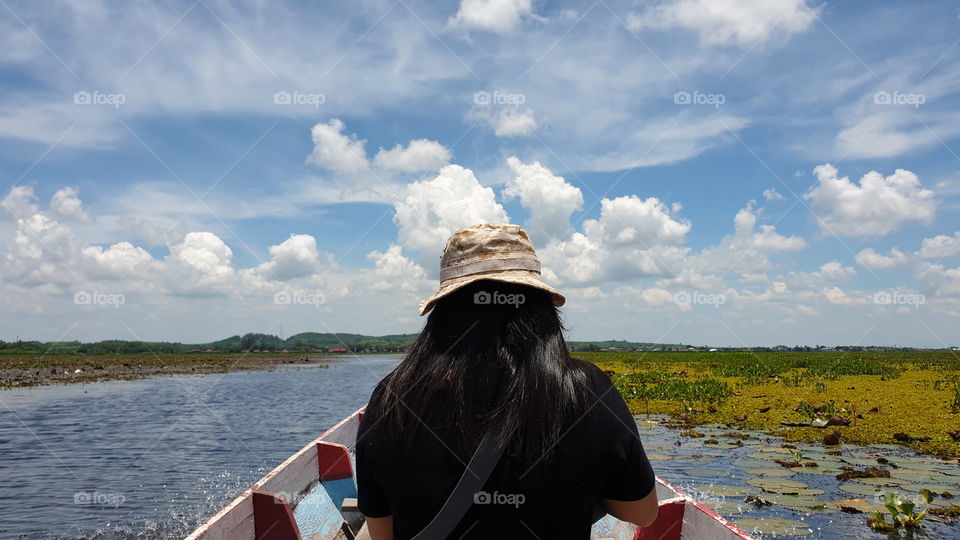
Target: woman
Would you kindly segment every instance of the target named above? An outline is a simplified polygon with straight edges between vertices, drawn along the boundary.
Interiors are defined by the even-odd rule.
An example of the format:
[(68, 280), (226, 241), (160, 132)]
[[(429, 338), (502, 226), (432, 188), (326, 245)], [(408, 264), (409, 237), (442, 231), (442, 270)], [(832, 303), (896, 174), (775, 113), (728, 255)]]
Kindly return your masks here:
[(516, 225), (481, 224), (456, 232), (449, 240), (441, 258), (440, 290), (420, 304), (420, 315), (431, 312), (422, 331), (401, 364), (376, 387), (360, 425), (356, 453), (359, 502), (373, 540), (414, 538), (436, 517), (461, 478), (483, 473), (465, 469), (486, 435), (504, 452), (465, 513), (453, 516), (455, 527), (448, 538), (588, 538), (596, 506), (620, 519), (647, 527), (657, 516), (655, 476), (643, 450), (634, 419), (607, 376), (594, 365), (569, 356), (557, 307), (564, 304), (564, 296), (541, 280), (540, 265), (526, 232)]

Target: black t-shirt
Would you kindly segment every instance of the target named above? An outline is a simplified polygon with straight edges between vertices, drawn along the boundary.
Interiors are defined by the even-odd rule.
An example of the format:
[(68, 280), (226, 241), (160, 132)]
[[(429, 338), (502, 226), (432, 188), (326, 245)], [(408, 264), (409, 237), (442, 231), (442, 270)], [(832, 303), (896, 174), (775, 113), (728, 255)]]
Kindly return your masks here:
[[(655, 486), (655, 475), (643, 450), (634, 418), (607, 376), (592, 364), (588, 366), (590, 386), (587, 407), (568, 419), (552, 458), (524, 467), (504, 456), (492, 472), (483, 489), (450, 537), (467, 539), (524, 538), (557, 539), (588, 539), (590, 534), (592, 502), (598, 498), (630, 501), (644, 498)], [(434, 518), (464, 472), (466, 462), (451, 452), (450, 433), (441, 428), (416, 430), (411, 450), (406, 450), (384, 434), (380, 423), (370, 414), (365, 414), (360, 424), (356, 452), (359, 510), (368, 517), (393, 516), (395, 540), (412, 538)]]

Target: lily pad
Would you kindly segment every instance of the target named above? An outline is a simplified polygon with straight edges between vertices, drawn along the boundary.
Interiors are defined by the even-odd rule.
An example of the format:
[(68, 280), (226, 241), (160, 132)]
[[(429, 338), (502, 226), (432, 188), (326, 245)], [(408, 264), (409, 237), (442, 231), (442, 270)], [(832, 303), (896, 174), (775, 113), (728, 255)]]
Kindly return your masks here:
[(863, 499), (843, 499), (845, 500), (835, 501), (833, 504), (842, 511), (849, 513), (870, 513), (878, 511), (888, 513), (890, 512), (881, 504), (871, 503)]
[(897, 478), (882, 478), (876, 477), (874, 478), (856, 478), (851, 480), (856, 482), (873, 486), (885, 486), (890, 487), (909, 483), (908, 480)]
[(789, 509), (802, 512), (807, 511), (819, 511), (823, 512), (835, 510), (827, 501), (822, 500), (810, 495), (795, 495), (773, 494), (768, 494), (763, 497), (776, 505)]
[(652, 453), (648, 454), (647, 455), (648, 460), (671, 460), (672, 456), (667, 455), (663, 454)]
[(770, 461), (761, 460), (755, 459), (739, 459), (731, 462), (732, 465), (749, 469), (769, 468), (771, 464)]
[(907, 480), (908, 482), (915, 483), (924, 483), (936, 479), (945, 478), (945, 475), (935, 471), (925, 470), (899, 469), (891, 471), (891, 477)]
[(796, 474), (793, 470), (782, 468), (772, 469), (774, 468), (762, 468), (758, 469), (749, 469), (745, 470), (745, 473), (756, 476), (767, 477), (791, 477)]
[(726, 516), (740, 514), (752, 509), (752, 505), (750, 505), (741, 501), (725, 499), (720, 499), (716, 500), (711, 500), (699, 501), (721, 515)]
[(941, 485), (929, 484), (907, 484), (899, 486), (902, 489), (913, 492), (918, 492), (923, 489), (927, 489), (938, 495), (944, 492), (948, 492), (955, 495), (960, 495), (960, 491), (953, 487)]
[(813, 533), (809, 525), (801, 521), (778, 518), (745, 518), (736, 521), (737, 526), (747, 531), (755, 533), (788, 536), (805, 536)]
[(727, 497), (742, 497), (760, 494), (760, 490), (753, 487), (741, 486), (713, 485), (709, 485), (705, 486), (699, 486), (695, 489), (699, 492), (708, 495)]
[(689, 468), (682, 471), (689, 476), (705, 478), (717, 478), (730, 476), (729, 472), (723, 469), (705, 468)]
[(875, 486), (853, 481), (841, 483), (839, 486), (840, 490), (849, 493), (866, 496), (879, 496), (883, 494), (892, 492), (903, 496), (907, 496), (907, 492), (897, 488), (892, 487)]
[(764, 491), (769, 493), (796, 494), (802, 490), (807, 488), (807, 484), (797, 481), (780, 478), (769, 478), (762, 477), (758, 478), (751, 478), (746, 481), (747, 484), (757, 487)]

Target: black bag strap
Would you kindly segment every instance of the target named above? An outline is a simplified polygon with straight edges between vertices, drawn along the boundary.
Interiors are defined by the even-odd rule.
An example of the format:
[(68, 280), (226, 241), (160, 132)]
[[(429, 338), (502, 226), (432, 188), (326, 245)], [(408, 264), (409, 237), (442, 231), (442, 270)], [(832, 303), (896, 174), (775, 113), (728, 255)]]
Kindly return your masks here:
[(459, 523), (474, 502), (476, 494), (481, 490), (504, 452), (506, 445), (498, 446), (495, 430), (488, 430), (453, 491), (439, 512), (428, 525), (415, 536), (412, 540), (444, 540)]

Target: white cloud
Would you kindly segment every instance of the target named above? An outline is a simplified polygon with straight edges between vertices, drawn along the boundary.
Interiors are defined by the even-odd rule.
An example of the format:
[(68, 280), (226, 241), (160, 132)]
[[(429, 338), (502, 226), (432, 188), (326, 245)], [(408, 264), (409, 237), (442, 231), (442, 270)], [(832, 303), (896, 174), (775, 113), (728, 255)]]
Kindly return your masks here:
[(522, 18), (532, 14), (531, 0), (462, 0), (457, 13), (451, 20), (452, 25), (489, 31), (503, 34), (512, 32), (520, 23)]
[(537, 123), (534, 117), (533, 110), (528, 108), (521, 111), (516, 109), (506, 108), (500, 111), (492, 122), (495, 135), (502, 137), (509, 137), (529, 135), (537, 128)]
[(144, 250), (128, 242), (119, 242), (106, 249), (100, 246), (88, 246), (82, 250), (82, 254), (90, 259), (93, 263), (92, 273), (98, 277), (113, 278), (126, 278), (141, 277), (138, 272), (143, 266), (154, 262), (152, 256)]
[(5, 215), (17, 219), (29, 217), (37, 213), (38, 208), (35, 202), (37, 199), (32, 186), (13, 186), (0, 203)]
[(419, 260), (432, 263), (427, 268), (432, 272), (437, 263), (438, 257), (448, 237), (457, 230), (470, 225), (486, 222), (505, 222), (509, 219), (501, 205), (496, 201), (494, 191), (490, 188), (481, 186), (471, 170), (455, 165), (446, 165), (435, 178), (413, 183), (407, 186), (406, 192), (394, 205), (396, 212), (394, 220), (398, 228), (398, 240), (403, 247), (419, 253)]
[(646, 276), (672, 276), (690, 249), (679, 246), (692, 226), (689, 222), (674, 216), (672, 210), (657, 198), (644, 199), (631, 195), (601, 201), (600, 219), (584, 220), (583, 231), (572, 234), (569, 239), (550, 242), (540, 252), (545, 267), (562, 281), (577, 284), (601, 283), (608, 281), (627, 281)]
[(440, 143), (424, 139), (411, 140), (405, 148), (399, 144), (389, 150), (381, 148), (374, 158), (374, 165), (380, 168), (408, 172), (417, 172), (438, 169), (449, 162), (452, 158), (452, 154), (450, 150)]
[(855, 258), (856, 262), (862, 266), (873, 269), (885, 269), (903, 265), (908, 262), (908, 256), (896, 248), (892, 248), (889, 255), (884, 255), (871, 248), (867, 248), (856, 254)]
[(311, 135), (314, 145), (314, 149), (307, 161), (313, 164), (336, 172), (349, 173), (356, 173), (369, 167), (364, 147), (365, 141), (357, 139), (355, 135), (348, 136), (341, 133), (344, 127), (342, 120), (334, 118), (325, 124), (321, 123), (315, 124), (311, 130)]
[(668, 0), (641, 12), (628, 16), (628, 26), (634, 31), (648, 28), (667, 29), (684, 27), (698, 32), (702, 45), (736, 45), (742, 48), (749, 48), (759, 40), (783, 38), (806, 31), (815, 19), (816, 11), (807, 5), (805, 0)]
[(775, 200), (777, 201), (784, 200), (784, 196), (778, 192), (774, 188), (770, 188), (763, 191), (763, 196), (765, 200), (771, 201)]
[(507, 159), (507, 163), (515, 176), (507, 185), (503, 192), (506, 198), (519, 198), (522, 206), (530, 211), (532, 217), (526, 224), (535, 240), (545, 244), (548, 239), (561, 238), (569, 232), (569, 221), (572, 213), (583, 208), (583, 197), (580, 189), (566, 182), (564, 178), (555, 175), (548, 169), (537, 162), (525, 164), (514, 156)]
[(497, 108), (491, 104), (472, 108), (466, 115), (466, 119), (483, 122), (488, 125), (497, 137), (518, 137), (530, 135), (538, 126), (533, 110), (529, 108), (520, 109), (512, 106), (504, 106)]
[(280, 244), (271, 246), (267, 249), (271, 256), (271, 260), (263, 263), (253, 270), (255, 274), (264, 279), (280, 281), (286, 281), (312, 275), (320, 269), (320, 256), (315, 237), (305, 234), (291, 234), (289, 238)]
[(78, 196), (78, 189), (74, 187), (64, 187), (55, 192), (50, 203), (50, 210), (62, 219), (84, 221), (89, 220), (89, 216), (84, 209), (81, 201)]
[(852, 278), (856, 273), (854, 267), (844, 266), (837, 261), (832, 261), (822, 265), (819, 270), (820, 271), (814, 273), (815, 276), (826, 281), (842, 281)]
[(166, 261), (176, 264), (199, 278), (199, 283), (182, 283), (184, 289), (196, 290), (201, 286), (224, 283), (234, 275), (232, 264), (233, 251), (217, 236), (210, 232), (191, 232), (186, 234), (182, 242), (171, 247), (171, 252)]
[(758, 212), (754, 210), (752, 203), (740, 210), (734, 218), (735, 232), (732, 242), (734, 249), (755, 249), (761, 251), (794, 251), (802, 249), (807, 245), (803, 238), (795, 236), (785, 236), (776, 232), (775, 226), (763, 224), (759, 226), (759, 232), (756, 228), (758, 217)]
[(853, 305), (866, 303), (866, 299), (851, 297), (844, 291), (837, 286), (824, 288), (821, 292), (828, 302), (835, 305)]
[(872, 171), (864, 175), (857, 184), (851, 182), (848, 177), (838, 177), (836, 168), (826, 163), (815, 168), (814, 172), (818, 179), (818, 185), (803, 196), (810, 201), (818, 219), (818, 224), (823, 232), (841, 236), (882, 236), (894, 231), (911, 220), (926, 224), (931, 222), (935, 214), (935, 203), (933, 191), (923, 188), (915, 174), (903, 169), (897, 169), (893, 174), (886, 177), (879, 173)]
[(934, 259), (948, 258), (960, 255), (960, 232), (955, 232), (953, 237), (945, 235), (938, 235), (932, 238), (923, 239), (918, 255), (923, 258), (936, 258)]

